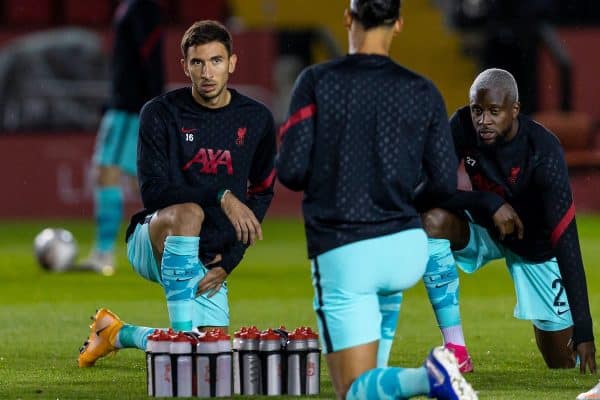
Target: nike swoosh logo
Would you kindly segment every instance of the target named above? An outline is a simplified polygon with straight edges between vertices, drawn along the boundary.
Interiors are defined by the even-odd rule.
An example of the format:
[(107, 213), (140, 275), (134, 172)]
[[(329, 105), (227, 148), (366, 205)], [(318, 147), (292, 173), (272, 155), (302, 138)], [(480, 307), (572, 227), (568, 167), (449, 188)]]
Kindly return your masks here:
[(109, 327), (110, 326), (106, 326), (96, 331), (96, 335), (99, 336), (100, 336), (101, 333)]
[(570, 311), (570, 309), (565, 309), (567, 310), (558, 310), (557, 313), (558, 315), (562, 315)]
[(436, 284), (435, 287), (436, 288), (441, 288), (449, 285), (450, 282), (447, 282), (445, 283)]
[(181, 130), (182, 133), (189, 133), (197, 131), (197, 128), (186, 128), (182, 127)]

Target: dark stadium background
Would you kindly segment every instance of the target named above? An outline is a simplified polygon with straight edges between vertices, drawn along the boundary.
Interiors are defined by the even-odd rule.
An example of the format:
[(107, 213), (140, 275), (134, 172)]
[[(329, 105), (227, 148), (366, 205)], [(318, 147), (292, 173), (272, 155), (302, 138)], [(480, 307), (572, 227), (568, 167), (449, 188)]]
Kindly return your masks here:
[[(88, 217), (92, 215), (90, 158), (96, 129), (107, 94), (106, 56), (109, 49), (111, 16), (118, 2), (109, 0), (86, 2), (78, 0), (0, 0), (0, 168), (4, 189), (0, 201), (0, 218), (35, 217)], [(570, 166), (578, 211), (596, 211), (600, 206), (600, 193), (595, 189), (600, 161), (600, 108), (597, 104), (600, 82), (596, 77), (600, 66), (600, 7), (596, 1), (580, 1), (414, 0), (405, 2), (405, 30), (391, 54), (400, 62), (428, 76), (440, 87), (450, 113), (465, 102), (468, 86), (477, 71), (491, 65), (509, 68), (518, 79), (524, 111), (535, 115), (562, 139)], [(168, 87), (173, 88), (187, 83), (179, 65), (179, 38), (190, 22), (204, 18), (225, 21), (234, 33), (236, 51), (240, 57), (239, 67), (233, 77), (233, 85), (263, 101), (272, 108), (278, 121), (284, 120), (289, 90), (299, 69), (309, 63), (321, 61), (345, 52), (345, 33), (341, 25), (341, 12), (347, 1), (261, 0), (163, 0), (166, 27), (165, 54)], [(279, 187), (271, 215), (299, 214), (299, 197)], [(127, 196), (128, 213), (140, 205), (130, 192)], [(73, 44), (67, 38), (79, 38)]]

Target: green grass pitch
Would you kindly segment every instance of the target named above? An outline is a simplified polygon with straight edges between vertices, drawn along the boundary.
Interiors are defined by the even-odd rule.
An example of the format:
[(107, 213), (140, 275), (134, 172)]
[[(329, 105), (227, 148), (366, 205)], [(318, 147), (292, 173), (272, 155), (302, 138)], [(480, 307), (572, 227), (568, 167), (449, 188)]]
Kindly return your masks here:
[[(94, 368), (80, 369), (75, 365), (78, 349), (88, 334), (89, 317), (99, 306), (109, 307), (128, 322), (149, 326), (167, 326), (168, 318), (161, 288), (137, 277), (127, 265), (123, 243), (119, 243), (118, 255), (119, 269), (114, 278), (85, 273), (50, 274), (42, 271), (33, 258), (32, 239), (45, 226), (60, 226), (71, 230), (78, 240), (81, 254), (86, 254), (90, 247), (93, 227), (90, 221), (63, 221), (9, 222), (0, 222), (0, 399), (135, 399), (146, 398), (144, 353), (136, 350), (121, 350), (116, 356), (100, 360)], [(464, 327), (476, 371), (467, 378), (479, 392), (481, 399), (572, 399), (598, 382), (596, 376), (582, 376), (575, 370), (547, 370), (536, 348), (531, 323), (512, 318), (514, 302), (513, 288), (503, 264), (496, 263), (471, 276), (461, 275), (461, 298)], [(303, 230), (300, 221), (270, 218), (264, 224), (264, 240), (248, 251), (244, 261), (229, 279), (232, 328), (253, 324), (261, 328), (284, 326), (317, 325), (311, 307), (312, 291)], [(440, 335), (422, 285), (418, 285), (406, 292), (391, 358), (391, 365), (419, 366), (430, 348), (440, 343)], [(589, 286), (592, 312), (596, 317), (595, 329), (597, 334), (600, 306), (600, 216), (579, 216), (578, 223)], [(323, 364), (321, 398), (333, 398), (331, 384)], [(366, 268), (376, 268), (376, 257)]]

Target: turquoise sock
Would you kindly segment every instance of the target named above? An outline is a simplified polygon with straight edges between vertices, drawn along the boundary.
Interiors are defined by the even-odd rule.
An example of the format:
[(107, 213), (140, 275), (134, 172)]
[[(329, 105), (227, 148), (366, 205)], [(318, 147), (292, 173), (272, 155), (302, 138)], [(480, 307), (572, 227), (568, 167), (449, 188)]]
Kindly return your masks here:
[(455, 262), (450, 246), (450, 242), (445, 239), (428, 239), (429, 253), (429, 258), (423, 279), (429, 299), (434, 311), (439, 326), (442, 328), (461, 325), (461, 321), (459, 305), (459, 280)]
[(378, 347), (377, 360), (377, 367), (382, 368), (387, 367), (392, 345), (396, 330), (399, 314), (403, 296), (402, 293), (387, 296), (379, 295), (379, 307), (382, 318), (381, 327), (381, 336)]
[(430, 388), (427, 373), (425, 367), (407, 369), (394, 367), (378, 368), (367, 371), (358, 377), (352, 384), (346, 395), (346, 400), (390, 400), (405, 399), (419, 395), (428, 395)]
[(192, 323), (193, 301), (195, 297), (198, 284), (200, 280), (200, 262), (198, 258), (199, 241), (199, 237), (183, 236), (166, 236), (161, 268), (162, 281), (166, 296), (169, 316), (172, 328), (177, 331), (188, 331), (192, 329)]
[(95, 190), (95, 210), (96, 232), (96, 238), (95, 249), (101, 252), (113, 252), (122, 219), (123, 213), (123, 194), (120, 186), (108, 186), (106, 187), (100, 187)]
[(156, 328), (152, 328), (125, 324), (119, 331), (117, 338), (116, 348), (135, 348), (145, 350), (148, 338), (148, 337)]

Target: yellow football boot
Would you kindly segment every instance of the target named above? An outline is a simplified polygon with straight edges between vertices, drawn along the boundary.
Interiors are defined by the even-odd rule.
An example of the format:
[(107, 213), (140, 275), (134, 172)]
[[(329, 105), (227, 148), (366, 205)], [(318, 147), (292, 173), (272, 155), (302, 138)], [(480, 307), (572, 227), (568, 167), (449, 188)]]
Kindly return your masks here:
[(92, 318), (93, 322), (90, 326), (90, 333), (89, 337), (84, 343), (80, 350), (78, 358), (78, 366), (81, 368), (93, 366), (97, 359), (117, 351), (115, 344), (118, 332), (124, 324), (117, 315), (105, 308), (100, 308)]

